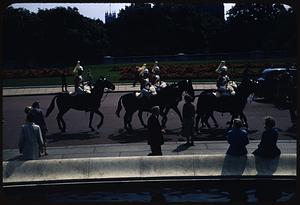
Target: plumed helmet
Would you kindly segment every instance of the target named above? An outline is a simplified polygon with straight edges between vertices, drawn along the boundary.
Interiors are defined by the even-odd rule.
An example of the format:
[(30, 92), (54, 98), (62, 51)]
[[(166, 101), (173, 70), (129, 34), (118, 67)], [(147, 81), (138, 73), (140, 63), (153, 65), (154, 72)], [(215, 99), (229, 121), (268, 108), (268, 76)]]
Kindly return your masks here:
[(222, 66), (220, 69), (221, 72), (227, 72), (228, 70), (227, 66)]
[(78, 70), (83, 71), (83, 67), (81, 65), (80, 67), (79, 65)]

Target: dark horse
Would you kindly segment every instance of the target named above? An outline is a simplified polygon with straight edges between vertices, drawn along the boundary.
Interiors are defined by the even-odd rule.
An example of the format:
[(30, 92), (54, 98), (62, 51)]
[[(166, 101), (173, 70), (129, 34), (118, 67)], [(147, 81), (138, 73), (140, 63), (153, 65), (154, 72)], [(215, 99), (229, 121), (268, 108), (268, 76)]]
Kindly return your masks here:
[(167, 120), (167, 115), (171, 107), (177, 114), (182, 122), (182, 117), (180, 112), (177, 106), (180, 101), (181, 101), (183, 92), (185, 91), (194, 98), (194, 91), (191, 80), (182, 80), (177, 83), (173, 84), (161, 89), (156, 95), (149, 97), (143, 97), (140, 99), (136, 97), (135, 93), (129, 93), (121, 96), (118, 102), (118, 106), (116, 111), (116, 115), (120, 118), (120, 112), (122, 108), (122, 103), (125, 109), (124, 122), (124, 126), (126, 130), (132, 130), (131, 122), (133, 114), (139, 109), (139, 113), (138, 115), (141, 122), (144, 127), (147, 125), (143, 122), (142, 115), (142, 111), (150, 112), (153, 106), (159, 106), (161, 111), (161, 116), (163, 117), (162, 122), (162, 126), (165, 127)]
[(90, 94), (86, 94), (78, 95), (73, 96), (68, 93), (61, 93), (55, 96), (51, 102), (50, 106), (47, 110), (46, 117), (51, 113), (55, 106), (55, 98), (56, 102), (59, 112), (56, 118), (58, 123), (59, 129), (65, 133), (66, 127), (65, 123), (62, 117), (71, 108), (88, 112), (90, 112), (89, 124), (89, 128), (93, 131), (95, 130), (92, 126), (92, 121), (94, 113), (98, 114), (101, 118), (101, 122), (97, 125), (98, 130), (103, 123), (104, 116), (99, 110), (101, 103), (101, 99), (103, 95), (105, 87), (106, 88), (113, 90), (115, 89), (115, 86), (109, 81), (104, 78), (101, 78), (96, 81), (92, 89)]
[(246, 105), (249, 95), (255, 91), (257, 82), (256, 82), (249, 78), (244, 78), (240, 85), (237, 88), (235, 95), (227, 96), (216, 97), (212, 92), (207, 91), (200, 94), (198, 100), (196, 114), (197, 112), (196, 121), (196, 129), (198, 132), (198, 126), (200, 118), (210, 127), (208, 123), (208, 118), (212, 116), (213, 111), (217, 111), (223, 113), (230, 113), (232, 117), (231, 119), (229, 128), (231, 128), (233, 119), (239, 116), (244, 122), (246, 127), (248, 128), (247, 119), (243, 111)]

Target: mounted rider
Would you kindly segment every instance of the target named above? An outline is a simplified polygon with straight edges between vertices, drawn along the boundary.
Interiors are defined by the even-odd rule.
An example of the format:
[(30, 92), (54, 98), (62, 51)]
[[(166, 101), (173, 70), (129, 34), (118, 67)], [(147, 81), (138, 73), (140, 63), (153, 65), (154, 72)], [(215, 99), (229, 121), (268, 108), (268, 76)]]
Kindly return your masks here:
[(80, 65), (80, 61), (78, 61), (76, 66), (75, 67), (73, 71), (75, 74), (74, 83), (75, 91), (74, 95), (81, 95), (86, 93), (90, 93), (90, 91), (85, 90), (84, 87), (85, 81), (84, 83), (83, 74), (84, 70), (82, 66)]
[(159, 92), (161, 88), (164, 88), (168, 85), (165, 82), (161, 81), (160, 74), (161, 73), (160, 69), (158, 65), (158, 61), (155, 61), (155, 62), (153, 66), (151, 71), (153, 75), (152, 78), (152, 82), (151, 82), (154, 86), (157, 92)]
[(150, 96), (158, 94), (156, 92), (156, 91), (155, 87), (151, 84), (150, 79), (150, 75), (149, 71), (146, 66), (146, 64), (143, 64), (142, 66), (138, 68), (139, 76), (141, 84), (141, 91), (140, 93), (136, 93), (136, 95), (138, 98), (142, 98), (144, 96), (150, 97)]
[(219, 74), (216, 85), (217, 87), (217, 91), (216, 96), (219, 97), (223, 95), (235, 95), (235, 90), (234, 90), (237, 86), (234, 81), (230, 81), (230, 79), (228, 75), (228, 69), (226, 65), (225, 67), (225, 61), (221, 61), (221, 62), (218, 67), (215, 71)]

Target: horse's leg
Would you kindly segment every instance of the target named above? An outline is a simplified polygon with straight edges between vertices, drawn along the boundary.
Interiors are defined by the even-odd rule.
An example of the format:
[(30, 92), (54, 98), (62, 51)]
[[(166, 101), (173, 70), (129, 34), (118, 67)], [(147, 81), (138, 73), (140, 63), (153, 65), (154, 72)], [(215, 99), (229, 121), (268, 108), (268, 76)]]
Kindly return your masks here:
[(204, 124), (205, 123), (208, 128), (211, 128), (210, 124), (208, 122), (209, 117), (211, 116), (210, 113), (205, 113), (203, 119)]
[(242, 121), (243, 121), (246, 128), (248, 128), (247, 118), (246, 117), (244, 113), (242, 111), (240, 115)]
[(128, 122), (130, 132), (131, 131), (133, 131), (132, 124), (131, 126), (132, 117), (134, 113), (131, 113), (131, 115), (129, 115)]
[(215, 125), (215, 127), (217, 127), (218, 129), (219, 126), (213, 114), (213, 111), (212, 113), (211, 111), (210, 116), (212, 119)]
[(144, 127), (145, 128), (148, 126), (144, 123), (142, 115), (143, 113), (143, 111), (141, 110), (138, 111), (138, 116), (140, 120), (141, 123)]
[(198, 112), (196, 116), (196, 121), (195, 125), (196, 133), (199, 134), (200, 133), (198, 129), (198, 127), (201, 116)]
[(167, 119), (167, 115), (170, 109), (170, 107), (166, 107), (165, 110), (165, 112), (163, 113), (161, 113), (162, 119), (162, 128), (165, 128), (166, 126)]
[(97, 129), (98, 129), (102, 126), (104, 118), (104, 116), (99, 110), (95, 110), (94, 112), (99, 115), (101, 119), (100, 120), (99, 124), (97, 125)]
[(126, 111), (126, 112), (123, 119), (124, 119), (124, 127), (127, 131), (131, 131), (132, 129), (132, 127), (130, 123), (131, 118), (129, 113)]
[(180, 119), (181, 123), (183, 122), (183, 119), (181, 114), (177, 106), (175, 106), (171, 108), (176, 112)]
[(63, 115), (70, 109), (67, 109), (62, 111), (60, 110), (57, 116), (57, 121), (59, 122), (59, 120), (62, 124), (62, 128), (60, 125), (60, 123), (59, 123), (59, 127), (61, 131), (61, 132), (65, 132), (66, 128), (66, 125), (64, 120), (63, 119)]
[(89, 123), (89, 127), (91, 130), (92, 131), (96, 130), (92, 127), (92, 121), (94, 113), (93, 111), (90, 112)]
[(62, 130), (61, 122), (60, 121), (60, 117), (59, 112), (56, 117), (56, 118), (58, 125), (59, 129)]

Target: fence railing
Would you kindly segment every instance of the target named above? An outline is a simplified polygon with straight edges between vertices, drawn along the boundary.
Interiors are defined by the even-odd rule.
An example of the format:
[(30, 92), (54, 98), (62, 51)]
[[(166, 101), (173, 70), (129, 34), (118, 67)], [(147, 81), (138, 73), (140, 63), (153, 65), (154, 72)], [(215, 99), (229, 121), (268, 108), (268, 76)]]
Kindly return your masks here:
[(260, 51), (253, 51), (249, 52), (240, 52), (218, 53), (207, 53), (193, 54), (189, 54), (179, 53), (175, 55), (164, 55), (142, 56), (131, 56), (121, 57), (105, 56), (104, 59), (103, 63), (106, 64), (129, 63), (140, 63), (156, 61), (191, 61), (214, 60), (218, 60), (223, 59), (221, 60), (238, 59), (255, 59), (278, 58), (285, 58), (290, 57), (290, 54), (286, 51), (272, 51), (268, 52)]

